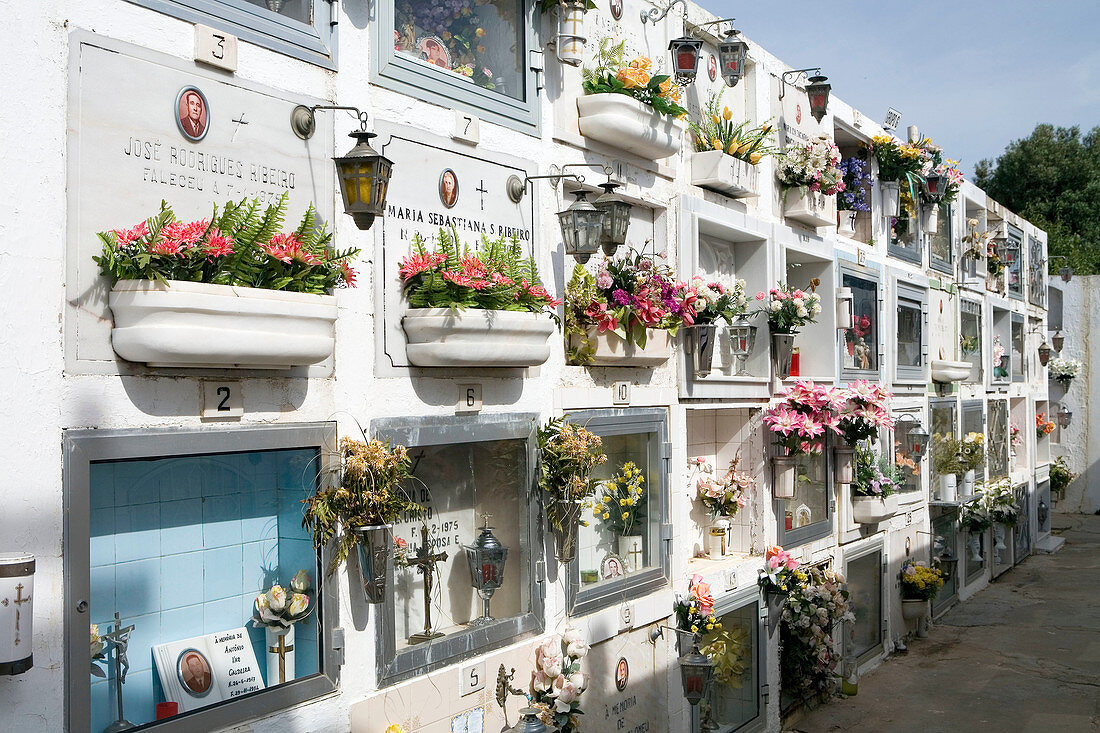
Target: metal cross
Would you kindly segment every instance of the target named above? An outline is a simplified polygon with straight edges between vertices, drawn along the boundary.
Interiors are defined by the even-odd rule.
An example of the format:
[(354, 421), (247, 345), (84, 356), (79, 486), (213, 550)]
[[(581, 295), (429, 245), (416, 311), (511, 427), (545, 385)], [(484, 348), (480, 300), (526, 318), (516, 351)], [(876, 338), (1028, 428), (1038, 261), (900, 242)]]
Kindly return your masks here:
[(443, 636), (441, 632), (433, 632), (431, 621), (431, 591), (433, 583), (433, 576), (436, 561), (446, 561), (448, 557), (447, 552), (432, 554), (430, 548), (427, 525), (422, 525), (421, 530), (422, 541), (418, 554), (412, 559), (408, 560), (408, 565), (415, 567), (424, 575), (425, 610), (424, 615), (425, 623), (423, 632), (412, 635), (409, 639), (410, 643), (419, 643)]
[(286, 645), (286, 634), (278, 634), (278, 646), (268, 646), (268, 653), (278, 654), (279, 662), (279, 684), (286, 682), (285, 655), (289, 652), (294, 651), (294, 645)]
[(33, 600), (31, 596), (24, 598), (22, 596), (23, 584), (19, 583), (16, 587), (17, 593), (16, 599), (12, 600), (7, 598), (0, 600), (0, 604), (6, 607), (11, 603), (16, 606), (15, 629), (14, 645), (20, 645), (20, 606)]
[(234, 142), (238, 131), (241, 125), (245, 125), (249, 124), (245, 119), (244, 111), (242, 112), (238, 119), (231, 120), (236, 124), (233, 134), (231, 138), (231, 142)]
[(631, 563), (635, 571), (643, 567), (639, 564), (637, 556), (643, 554), (639, 546), (640, 542), (632, 545), (632, 549), (627, 552), (628, 556), (631, 556)]
[(475, 189), (475, 191), (480, 192), (481, 196), (481, 210), (484, 210), (484, 196), (487, 191), (484, 187), (484, 181), (480, 179), (479, 184), (480, 187)]

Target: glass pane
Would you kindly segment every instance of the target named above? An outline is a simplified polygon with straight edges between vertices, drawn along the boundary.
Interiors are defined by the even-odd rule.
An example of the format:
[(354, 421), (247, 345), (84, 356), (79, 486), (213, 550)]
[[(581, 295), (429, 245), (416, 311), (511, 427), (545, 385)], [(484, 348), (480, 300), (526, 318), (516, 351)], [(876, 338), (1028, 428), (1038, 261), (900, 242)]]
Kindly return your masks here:
[(950, 574), (945, 579), (945, 583), (933, 601), (933, 607), (937, 611), (951, 599), (957, 593), (959, 564), (957, 560), (957, 525), (953, 515), (943, 515), (933, 520), (933, 554), (935, 558), (939, 558), (941, 569), (945, 571), (945, 575)]
[(909, 430), (916, 424), (910, 421), (901, 421), (895, 420), (894, 438), (895, 464), (899, 471), (900, 480), (899, 487), (899, 492), (908, 492), (919, 491), (921, 487), (920, 480), (920, 463), (901, 449), (907, 444), (907, 437)]
[(1010, 228), (1008, 232), (1008, 237), (1002, 257), (1005, 265), (1007, 291), (1012, 294), (1022, 294), (1023, 281), (1022, 266), (1022, 250), (1023, 242), (1022, 233), (1018, 230)]
[(950, 220), (951, 212), (950, 206), (946, 204), (941, 204), (938, 219), (938, 225), (931, 239), (930, 254), (932, 260), (949, 264), (953, 262), (953, 254), (951, 234), (951, 224)]
[(984, 434), (982, 421), (983, 411), (981, 404), (964, 404), (962, 415), (962, 434), (965, 435), (972, 432), (980, 433)]
[(784, 526), (786, 530), (796, 529), (831, 520), (828, 513), (826, 463), (824, 452), (815, 454), (799, 454), (796, 459), (796, 485), (794, 498), (787, 500), (784, 517)]
[[(102, 635), (115, 629), (114, 614), (119, 614), (123, 631), (132, 626), (125, 654), (129, 667), (122, 685), (125, 718), (138, 726), (155, 720), (157, 702), (176, 702), (181, 714), (279, 683), (278, 656), (265, 653), (265, 629), (251, 624), (257, 596), (277, 584), (287, 590), (298, 571), (305, 570), (314, 587), (318, 578), (317, 554), (302, 524), (302, 500), (316, 490), (319, 454), (313, 449), (203, 455), (96, 463), (90, 467), (90, 619)], [(285, 639), (284, 646), (294, 645), (293, 656), (283, 658), (283, 680), (301, 678), (321, 672), (317, 623), (317, 612), (293, 624), (293, 637)], [(114, 652), (108, 647), (105, 658), (94, 663), (107, 677), (88, 676), (91, 688), (91, 721), (74, 727), (101, 731), (116, 720)], [(315, 587), (305, 594), (309, 609), (316, 607)]]
[(1012, 374), (1015, 379), (1022, 379), (1024, 374), (1025, 357), (1025, 330), (1023, 321), (1013, 319), (1011, 326), (1011, 343), (1012, 353), (1011, 364)]
[(931, 408), (932, 438), (931, 452), (932, 456), (932, 469), (931, 478), (933, 482), (938, 481), (939, 475), (935, 468), (937, 447), (944, 438), (955, 438), (955, 407), (953, 403), (934, 404)]
[(879, 306), (876, 282), (845, 273), (842, 277), (842, 286), (851, 288), (853, 293), (853, 328), (844, 331), (845, 349), (842, 355), (843, 368), (864, 371), (878, 371), (878, 320)]
[[(482, 615), (482, 603), (472, 583), (464, 548), (476, 539), (488, 513), (495, 537), (509, 550), (501, 586), (491, 597), (491, 617), (501, 619), (521, 615), (529, 609), (527, 568), (522, 551), (529, 546), (527, 522), (516, 519), (527, 515), (521, 501), (525, 494), (527, 450), (526, 440), (509, 440), (410, 447), (413, 464), (413, 488), (426, 512), (421, 522), (408, 517), (394, 525), (394, 536), (408, 542), (407, 558), (414, 559), (421, 551), (423, 526), (427, 526), (432, 554), (447, 554), (435, 562), (431, 580), (431, 620), (433, 632), (446, 634), (461, 630), (472, 620)], [(425, 632), (425, 576), (418, 566), (394, 567), (395, 633), (397, 650), (409, 646), (412, 635)]]
[(1003, 400), (994, 400), (989, 402), (989, 451), (988, 462), (990, 479), (1008, 475), (1008, 417), (1007, 402)]
[(981, 305), (967, 301), (963, 301), (961, 309), (961, 326), (960, 349), (961, 359), (971, 362), (972, 368), (971, 373), (966, 382), (982, 382)]
[(897, 350), (899, 367), (915, 367), (920, 368), (922, 364), (922, 313), (920, 304), (912, 301), (899, 300), (897, 312)]
[(1014, 562), (1019, 563), (1031, 550), (1029, 526), (1028, 518), (1030, 514), (1030, 498), (1027, 485), (1019, 485), (1015, 490), (1020, 519), (1013, 528), (1014, 550)]
[(1029, 235), (1028, 239), (1029, 245), (1028, 272), (1028, 294), (1029, 302), (1041, 306), (1045, 304), (1046, 288), (1045, 278), (1046, 274), (1046, 256), (1042, 242), (1038, 239)]
[(882, 644), (882, 604), (881, 553), (874, 552), (851, 561), (847, 563), (847, 576), (849, 587), (851, 609), (855, 616), (855, 623), (850, 627), (851, 631), (854, 655), (858, 658)]
[(921, 250), (917, 236), (915, 220), (909, 214), (907, 207), (903, 205), (900, 217), (890, 217), (891, 225), (889, 235), (889, 243), (892, 248), (900, 250), (911, 259), (920, 260)]
[(759, 716), (759, 645), (758, 630), (759, 610), (758, 603), (754, 602), (720, 616), (721, 630), (708, 634), (704, 639), (704, 650), (715, 664), (713, 682), (708, 691), (712, 719), (719, 725), (721, 731), (734, 731)]
[(251, 4), (261, 7), (285, 17), (294, 19), (306, 24), (312, 24), (312, 12), (314, 0), (245, 0)]
[(394, 48), (401, 56), (442, 69), (471, 84), (517, 99), (524, 99), (523, 59), (525, 54), (523, 0), (479, 0), (475, 3), (464, 0), (395, 0)]
[(591, 514), (587, 518), (588, 526), (581, 526), (578, 555), (582, 589), (616, 581), (639, 571), (660, 566), (659, 541), (660, 510), (659, 479), (660, 464), (656, 449), (656, 433), (646, 433), (603, 436), (603, 447), (609, 461), (592, 473), (595, 477), (604, 480), (594, 498)]

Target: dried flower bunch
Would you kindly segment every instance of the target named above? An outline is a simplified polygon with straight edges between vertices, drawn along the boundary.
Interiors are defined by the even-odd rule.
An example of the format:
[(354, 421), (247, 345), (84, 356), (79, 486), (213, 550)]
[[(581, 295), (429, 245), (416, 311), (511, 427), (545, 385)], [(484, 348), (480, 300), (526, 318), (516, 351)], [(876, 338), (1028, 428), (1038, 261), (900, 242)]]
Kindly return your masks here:
[(944, 584), (943, 573), (939, 570), (928, 566), (926, 562), (909, 560), (903, 566), (900, 577), (903, 600), (921, 600), (925, 601), (933, 599)]
[(410, 477), (411, 462), (406, 447), (372, 439), (366, 443), (344, 437), (339, 444), (342, 461), (342, 478), (339, 486), (319, 490), (311, 497), (302, 501), (306, 506), (303, 525), (311, 533), (315, 546), (324, 546), (339, 535), (337, 547), (328, 571), (330, 575), (341, 562), (345, 561), (357, 542), (356, 534), (349, 530), (361, 527), (393, 524), (398, 518), (418, 518), (422, 509), (413, 499), (406, 485)]
[(679, 103), (682, 91), (667, 74), (651, 74), (652, 62), (647, 56), (638, 56), (628, 63), (624, 63), (625, 51), (625, 40), (613, 45), (608, 37), (599, 41), (595, 68), (583, 67), (582, 72), (582, 88), (586, 94), (613, 93), (625, 94), (652, 108), (659, 113), (676, 118), (686, 117), (687, 112)]
[(937, 433), (933, 435), (932, 455), (933, 471), (938, 477), (950, 474), (958, 474), (963, 472), (962, 462), (959, 457), (961, 449), (961, 441), (949, 434)]
[(97, 234), (103, 245), (102, 255), (93, 258), (103, 274), (117, 280), (144, 279), (166, 282), (171, 280), (320, 294), (326, 293), (337, 287), (354, 286), (357, 275), (348, 262), (360, 252), (357, 248), (339, 252), (328, 248), (333, 237), (319, 221), (311, 203), (297, 228), (293, 233), (281, 233), (289, 198), (285, 192), (278, 202), (264, 208), (258, 198), (226, 203), (222, 209), (214, 208), (211, 218), (186, 223), (178, 221), (168, 204), (162, 201), (159, 213), (129, 229), (117, 229)]
[(752, 126), (748, 120), (733, 124), (733, 112), (726, 105), (719, 109), (722, 91), (711, 96), (699, 118), (690, 120), (689, 127), (692, 133), (695, 150), (701, 152), (712, 150), (720, 150), (729, 155), (754, 165), (758, 164), (764, 156), (774, 154), (776, 149), (771, 143), (771, 135), (775, 131), (770, 119), (759, 125)]
[(546, 511), (552, 525), (560, 531), (567, 511), (561, 506), (562, 502), (584, 502), (594, 495), (600, 482), (591, 478), (592, 469), (607, 462), (600, 436), (561, 418), (554, 418), (538, 429), (537, 434), (540, 452), (539, 469), (539, 486), (548, 500)]
[(808, 144), (792, 147), (780, 156), (777, 168), (777, 177), (784, 188), (804, 187), (815, 192), (819, 191), (829, 196), (845, 191), (845, 183), (843, 174), (838, 166), (841, 160), (839, 148), (825, 135), (813, 137)]

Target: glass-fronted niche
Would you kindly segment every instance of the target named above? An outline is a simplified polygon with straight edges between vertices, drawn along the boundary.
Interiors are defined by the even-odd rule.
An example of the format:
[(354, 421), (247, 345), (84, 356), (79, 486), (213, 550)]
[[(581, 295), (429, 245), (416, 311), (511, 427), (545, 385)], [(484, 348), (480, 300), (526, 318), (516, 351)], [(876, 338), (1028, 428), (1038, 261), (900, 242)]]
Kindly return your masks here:
[(951, 220), (953, 209), (949, 204), (940, 204), (937, 227), (934, 231), (926, 232), (929, 236), (930, 243), (929, 250), (929, 263), (932, 268), (950, 274), (954, 274), (954, 231)]
[(1014, 382), (1024, 381), (1026, 377), (1027, 364), (1026, 353), (1026, 333), (1024, 316), (1014, 313), (1011, 317), (1011, 377)]
[(944, 574), (945, 583), (933, 600), (933, 613), (937, 614), (949, 607), (957, 596), (959, 567), (958, 548), (958, 527), (956, 514), (952, 512), (936, 516), (932, 522), (932, 557)]
[(1046, 283), (1047, 259), (1045, 243), (1033, 235), (1028, 235), (1028, 299), (1031, 304), (1041, 307), (1046, 305), (1047, 288)]
[(932, 489), (933, 493), (937, 493), (937, 484), (945, 474), (941, 469), (941, 463), (951, 458), (950, 452), (945, 448), (947, 439), (956, 438), (956, 400), (934, 400), (930, 403), (932, 443), (930, 452), (932, 469), (931, 473)]
[(1015, 487), (1016, 501), (1019, 514), (1019, 519), (1012, 529), (1014, 547), (1013, 551), (1014, 564), (1018, 564), (1031, 553), (1031, 535), (1030, 531), (1031, 499), (1028, 484), (1021, 484)]
[(827, 465), (828, 445), (825, 451), (818, 453), (797, 455), (795, 464), (796, 482), (794, 499), (776, 500), (778, 505), (779, 545), (786, 547), (793, 547), (829, 534), (832, 528), (833, 503), (831, 499), (831, 476)]
[[(140, 727), (186, 731), (219, 729), (334, 690), (338, 671), (330, 638), (337, 610), (335, 594), (323, 580), (318, 554), (302, 525), (302, 500), (313, 493), (327, 474), (327, 458), (335, 447), (335, 425), (312, 424), (250, 429), (190, 431), (69, 431), (66, 435), (66, 592), (70, 608), (68, 660), (69, 729), (102, 731), (120, 717), (116, 697), (121, 689), (123, 718)], [(281, 640), (254, 617), (274, 627), (276, 617), (297, 620)], [(89, 623), (105, 642), (88, 646)]]
[(921, 381), (925, 379), (927, 347), (927, 291), (898, 284), (897, 289), (896, 330), (895, 340), (896, 346), (896, 379), (900, 381)]
[(1014, 226), (1007, 224), (1007, 238), (1004, 243), (1002, 259), (1004, 264), (1006, 289), (1009, 296), (1018, 299), (1023, 299), (1023, 280), (1024, 276), (1023, 265), (1023, 231)]
[(879, 372), (879, 334), (880, 324), (879, 281), (872, 276), (860, 274), (844, 266), (841, 272), (841, 287), (851, 288), (853, 298), (852, 305), (853, 327), (842, 332), (841, 366), (843, 379), (875, 378)]
[[(961, 436), (965, 436), (971, 433), (977, 433), (985, 436), (985, 424), (984, 405), (982, 400), (967, 400), (962, 402), (961, 425)], [(977, 470), (977, 478), (980, 479), (984, 478), (984, 468)]]
[(243, 40), (329, 68), (335, 69), (336, 9), (330, 0), (129, 0), (138, 4), (193, 22), (206, 24), (219, 29), (229, 31)]
[(600, 436), (608, 461), (593, 472), (600, 485), (585, 515), (579, 532), (577, 557), (567, 569), (571, 614), (578, 616), (629, 597), (641, 595), (667, 586), (670, 575), (667, 514), (671, 446), (668, 441), (666, 409), (594, 410), (566, 414), (567, 419)]
[(888, 222), (888, 254), (895, 257), (914, 263), (921, 263), (923, 258), (923, 248), (917, 233), (916, 217), (912, 213), (906, 188), (902, 186), (902, 202), (900, 216), (896, 217), (890, 216)]
[[(535, 564), (541, 555), (535, 548), (539, 512), (534, 481), (536, 415), (521, 414), (462, 417), (387, 418), (371, 421), (374, 437), (407, 446), (412, 464), (409, 488), (423, 511), (421, 517), (404, 516), (394, 526), (395, 543), (406, 543), (405, 560), (392, 562), (377, 640), (380, 685), (390, 684), (452, 662), (475, 651), (486, 651), (541, 629), (541, 595), (537, 592)], [(500, 587), (490, 597), (490, 618), (484, 618), (482, 599), (474, 586), (465, 548), (474, 544), (487, 520), (499, 542), (509, 550)]]
[(1008, 475), (1009, 469), (1009, 429), (1008, 404), (1006, 400), (990, 400), (988, 404), (988, 433), (987, 464), (990, 478), (994, 478)]
[[(895, 422), (892, 441), (895, 465), (898, 470), (899, 481), (899, 493), (911, 495), (921, 490), (921, 482), (923, 457), (915, 458), (907, 448), (909, 431), (919, 424), (923, 424), (923, 418), (919, 410), (907, 410), (894, 414)], [(914, 419), (904, 418), (905, 414), (910, 416)]]
[(972, 383), (981, 383), (983, 379), (982, 340), (982, 303), (963, 299), (960, 306), (960, 355), (962, 360), (970, 362), (972, 370), (965, 382)]
[(485, 0), (474, 3), (437, 2), (433, 0), (382, 0), (377, 6), (375, 65), (379, 84), (449, 107), (457, 103), (483, 117), (529, 131), (537, 126), (537, 94), (533, 72), (528, 61), (528, 50), (537, 48), (535, 37), (538, 4), (517, 0)]
[(718, 727), (711, 729), (724, 733), (730, 733), (755, 728), (754, 724), (760, 722), (764, 713), (762, 676), (766, 669), (765, 658), (767, 645), (763, 643), (761, 612), (758, 591), (752, 588), (745, 592), (734, 593), (717, 601), (715, 611), (721, 623), (721, 629), (708, 633), (703, 640), (702, 649), (714, 662), (714, 675), (698, 711), (693, 711), (693, 715), (701, 714), (703, 706), (709, 706), (711, 720)]
[(855, 619), (853, 624), (845, 625), (845, 656), (860, 662), (873, 658), (881, 651), (884, 639), (883, 616), (883, 554), (881, 544), (845, 558), (845, 575), (848, 581), (849, 599)]

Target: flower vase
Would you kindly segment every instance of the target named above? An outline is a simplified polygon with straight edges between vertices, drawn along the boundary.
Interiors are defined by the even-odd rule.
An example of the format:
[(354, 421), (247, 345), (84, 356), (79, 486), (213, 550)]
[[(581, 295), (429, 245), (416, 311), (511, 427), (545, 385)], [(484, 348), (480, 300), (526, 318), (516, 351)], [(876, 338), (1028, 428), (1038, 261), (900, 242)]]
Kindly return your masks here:
[(717, 335), (717, 327), (713, 324), (703, 324), (684, 328), (686, 349), (691, 356), (693, 372), (696, 378), (706, 378), (711, 372), (714, 353), (714, 348)]
[(772, 591), (767, 591), (765, 596), (767, 611), (767, 624), (769, 636), (773, 635), (782, 617), (782, 612), (787, 599), (785, 595)]
[(707, 555), (713, 559), (719, 559), (725, 556), (727, 551), (727, 534), (730, 524), (729, 519), (717, 519), (710, 524), (707, 530), (706, 539), (706, 547)]
[(968, 547), (970, 551), (970, 562), (980, 563), (985, 561), (981, 554), (981, 546), (980, 533), (970, 532), (968, 539)]
[(557, 58), (564, 64), (577, 67), (581, 65), (583, 52), (586, 41), (584, 34), (584, 22), (585, 6), (583, 2), (569, 2), (558, 5), (558, 21)]
[(548, 516), (551, 520), (551, 528), (556, 540), (556, 548), (555, 557), (562, 564), (569, 564), (576, 556), (580, 517), (585, 503), (580, 500), (553, 500), (548, 508)]
[(790, 333), (772, 333), (773, 346), (772, 355), (775, 372), (777, 378), (784, 380), (791, 376), (791, 366), (794, 342), (797, 332)]
[(834, 448), (834, 482), (837, 484), (852, 484), (855, 480), (855, 451), (854, 447), (848, 446), (838, 446)]
[(777, 499), (793, 499), (795, 494), (797, 471), (795, 456), (776, 456), (773, 458), (774, 464), (773, 497)]
[(958, 495), (961, 500), (972, 496), (976, 480), (976, 470), (968, 470), (963, 474), (961, 483), (959, 486)]
[(858, 212), (854, 210), (843, 210), (838, 212), (838, 226), (837, 230), (839, 235), (851, 238), (855, 236), (855, 223)]
[(641, 535), (624, 535), (617, 538), (617, 547), (619, 556), (622, 558), (627, 572), (630, 573), (636, 572), (644, 567), (644, 562), (643, 539)]
[(957, 501), (957, 478), (955, 474), (946, 474), (939, 477), (939, 501), (944, 502), (953, 502)]
[(995, 539), (994, 550), (998, 553), (1007, 549), (1005, 542), (1005, 528), (1003, 524), (998, 523), (994, 525), (994, 541)]
[(360, 568), (364, 584), (364, 592), (369, 603), (376, 604), (384, 602), (387, 582), (387, 566), (393, 548), (392, 525), (373, 525), (352, 528), (351, 532), (355, 535)]
[(284, 628), (277, 626), (265, 626), (267, 666), (267, 673), (266, 682), (269, 687), (274, 685), (292, 681), (295, 677), (295, 655), (294, 651), (295, 633), (295, 624)]
[(922, 211), (922, 228), (925, 233), (933, 234), (938, 230), (939, 214), (939, 207), (936, 203), (925, 207)]
[(900, 183), (896, 181), (881, 181), (881, 190), (883, 210), (885, 217), (898, 217), (900, 214)]

